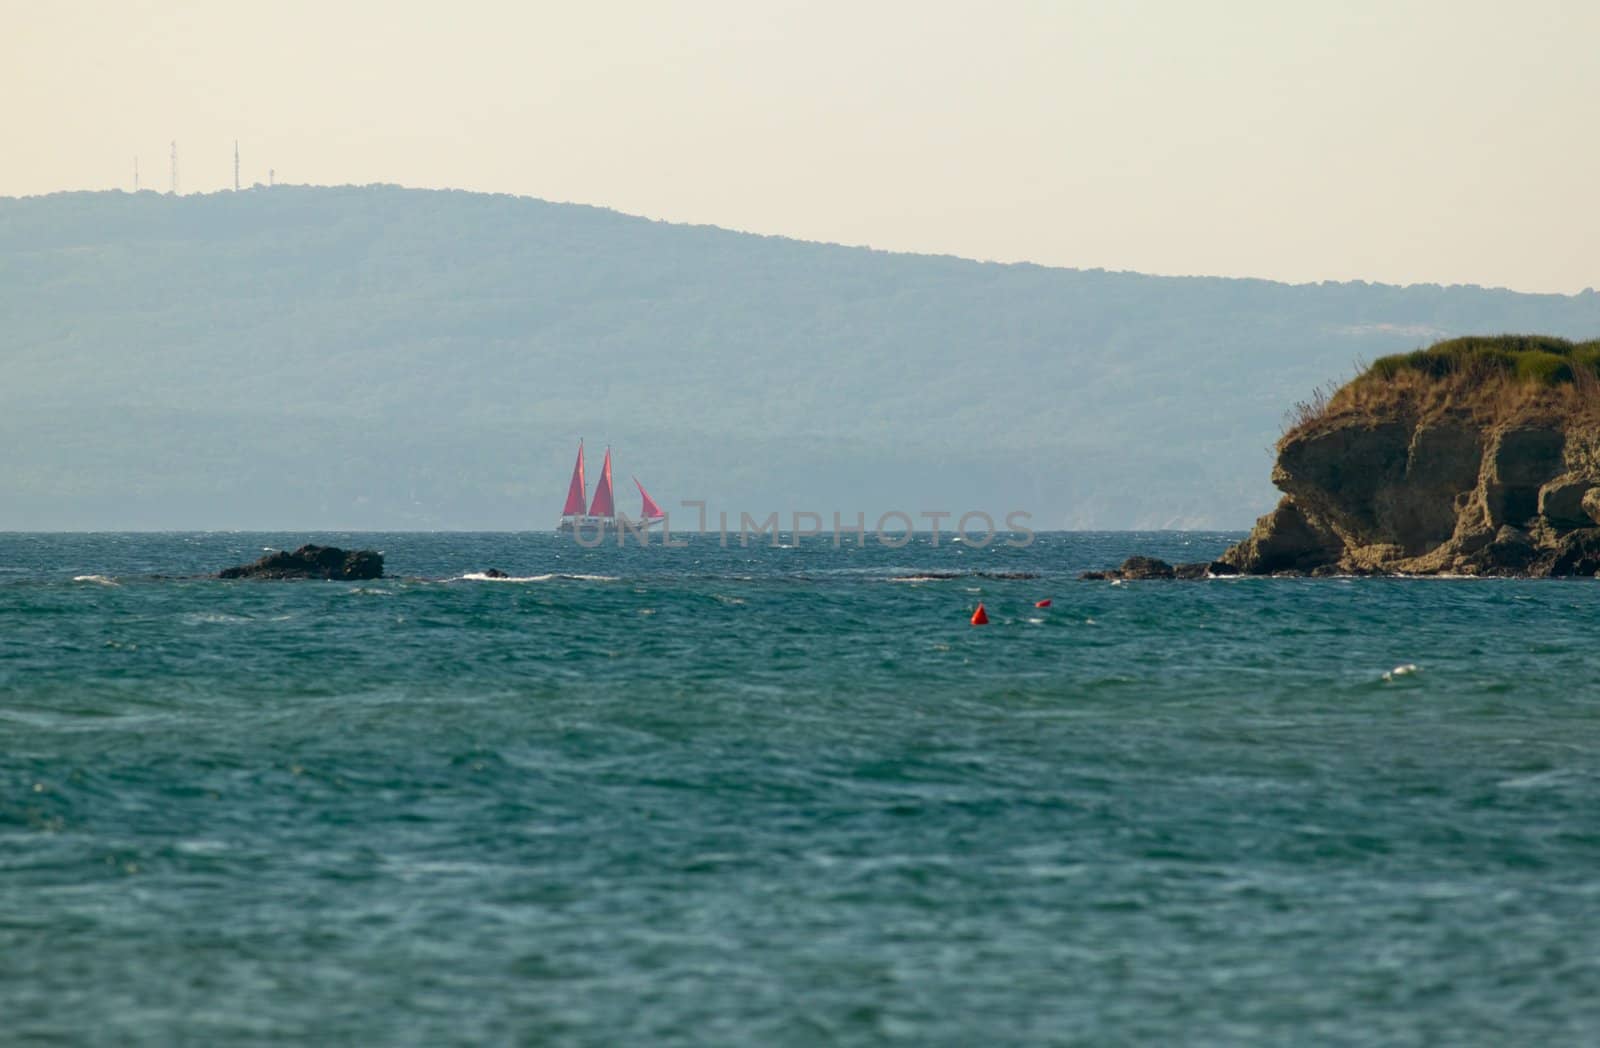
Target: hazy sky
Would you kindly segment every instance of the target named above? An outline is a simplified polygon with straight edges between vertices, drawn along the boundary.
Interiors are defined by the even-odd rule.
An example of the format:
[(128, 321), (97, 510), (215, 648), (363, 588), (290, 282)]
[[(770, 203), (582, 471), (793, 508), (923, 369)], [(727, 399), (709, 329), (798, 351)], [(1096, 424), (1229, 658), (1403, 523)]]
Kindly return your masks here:
[(332, 183), (380, 182), (487, 190), (599, 204), (651, 217), (892, 249), (1152, 272), (1502, 285), (1522, 290), (1575, 291), (1600, 282), (1600, 3), (1415, 2), (1059, 3), (786, 3), (753, 1), (617, 4), (283, 0), (259, 3), (0, 0), (0, 195), (130, 186), (137, 154), (146, 188), (168, 187), (168, 141), (178, 140), (182, 191), (212, 191), (231, 184), (232, 141), (240, 140), (245, 180)]

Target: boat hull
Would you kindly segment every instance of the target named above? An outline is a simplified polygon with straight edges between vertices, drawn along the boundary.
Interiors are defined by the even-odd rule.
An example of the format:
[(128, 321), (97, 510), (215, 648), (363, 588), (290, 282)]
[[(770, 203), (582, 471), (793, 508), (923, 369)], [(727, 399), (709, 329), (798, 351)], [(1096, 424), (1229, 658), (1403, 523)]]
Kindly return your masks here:
[(665, 517), (653, 518), (647, 521), (636, 521), (626, 517), (563, 517), (554, 530), (558, 533), (571, 533), (581, 531), (585, 533), (603, 532), (608, 529), (616, 529), (624, 526), (634, 531), (648, 531), (664, 524)]

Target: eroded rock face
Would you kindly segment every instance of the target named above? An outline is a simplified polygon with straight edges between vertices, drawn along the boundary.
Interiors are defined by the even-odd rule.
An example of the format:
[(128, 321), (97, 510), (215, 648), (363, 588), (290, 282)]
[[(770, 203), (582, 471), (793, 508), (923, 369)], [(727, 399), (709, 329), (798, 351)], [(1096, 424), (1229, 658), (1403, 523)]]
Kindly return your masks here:
[(1536, 573), (1553, 577), (1583, 576), (1592, 577), (1600, 573), (1600, 528), (1585, 528), (1562, 536), (1558, 546), (1539, 567)]
[(1366, 422), (1323, 430), (1282, 446), (1273, 474), (1274, 484), (1295, 498), (1310, 516), (1332, 526), (1345, 540), (1358, 542), (1379, 530), (1379, 495), (1404, 480), (1411, 434), (1399, 422)]
[(248, 578), (281, 580), (294, 579), (334, 579), (357, 580), (381, 578), (383, 574), (383, 556), (372, 550), (348, 551), (335, 547), (325, 547), (307, 544), (292, 552), (277, 551), (270, 553), (251, 564), (221, 570), (218, 577), (224, 579)]
[(1483, 456), (1482, 437), (1476, 429), (1455, 422), (1419, 425), (1412, 434), (1404, 480), (1383, 493), (1379, 518), (1380, 530), (1393, 538), (1407, 556), (1418, 556), (1450, 539), (1456, 531), (1459, 515), (1458, 497), (1470, 492), (1478, 481)]
[(1337, 562), (1345, 547), (1340, 538), (1324, 520), (1306, 511), (1290, 496), (1286, 496), (1273, 511), (1258, 520), (1249, 538), (1227, 551), (1219, 560), (1245, 574), (1271, 574), (1285, 570), (1308, 571)]
[(1581, 502), (1582, 509), (1592, 522), (1600, 525), (1600, 487), (1588, 489), (1584, 495)]
[(1594, 478), (1580, 473), (1569, 472), (1561, 475), (1543, 484), (1538, 490), (1537, 505), (1538, 515), (1559, 528), (1588, 528), (1594, 523), (1585, 507), (1586, 498), (1592, 491), (1600, 498), (1600, 490)]
[(1565, 433), (1548, 429), (1520, 428), (1501, 432), (1491, 447), (1485, 463), (1485, 501), (1491, 525), (1528, 526), (1539, 514), (1539, 496), (1541, 487), (1564, 469), (1563, 456)]
[(1594, 575), (1600, 562), (1600, 482), (1595, 433), (1570, 433), (1556, 424), (1481, 425), (1466, 417), (1403, 418), (1356, 417), (1329, 420), (1284, 440), (1272, 479), (1286, 494), (1272, 513), (1260, 518), (1250, 536), (1221, 558), (1247, 574), (1304, 573), (1453, 573), (1520, 575)]

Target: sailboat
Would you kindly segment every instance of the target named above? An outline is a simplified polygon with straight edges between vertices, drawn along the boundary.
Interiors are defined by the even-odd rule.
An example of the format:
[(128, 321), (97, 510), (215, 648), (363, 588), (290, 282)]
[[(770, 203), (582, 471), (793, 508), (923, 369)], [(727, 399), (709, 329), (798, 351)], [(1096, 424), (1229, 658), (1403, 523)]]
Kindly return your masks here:
[(600, 481), (586, 510), (587, 492), (583, 443), (580, 439), (577, 457), (557, 531), (594, 530), (623, 524), (636, 528), (648, 528), (665, 520), (666, 516), (636, 477), (632, 478), (641, 496), (641, 511), (638, 521), (616, 511), (613, 489), (611, 451), (607, 446)]

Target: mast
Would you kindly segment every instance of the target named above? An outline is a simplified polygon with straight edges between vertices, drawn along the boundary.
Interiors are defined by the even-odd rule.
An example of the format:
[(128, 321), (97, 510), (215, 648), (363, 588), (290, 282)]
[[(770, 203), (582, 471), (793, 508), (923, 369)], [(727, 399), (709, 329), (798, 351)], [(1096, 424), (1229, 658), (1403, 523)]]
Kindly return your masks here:
[(601, 477), (588, 514), (593, 517), (614, 518), (615, 514), (612, 485), (611, 452), (608, 446), (605, 457)]
[(639, 491), (642, 500), (641, 511), (641, 518), (647, 521), (658, 519), (666, 515), (654, 501), (636, 477), (632, 477), (634, 482)]
[(576, 461), (569, 486), (569, 492), (562, 512), (563, 516), (583, 515), (587, 494), (583, 449), (581, 438)]

